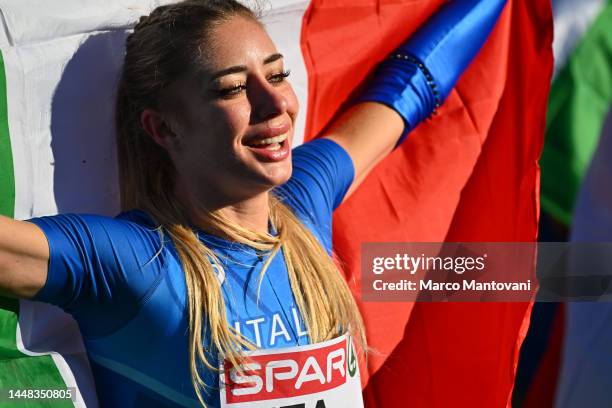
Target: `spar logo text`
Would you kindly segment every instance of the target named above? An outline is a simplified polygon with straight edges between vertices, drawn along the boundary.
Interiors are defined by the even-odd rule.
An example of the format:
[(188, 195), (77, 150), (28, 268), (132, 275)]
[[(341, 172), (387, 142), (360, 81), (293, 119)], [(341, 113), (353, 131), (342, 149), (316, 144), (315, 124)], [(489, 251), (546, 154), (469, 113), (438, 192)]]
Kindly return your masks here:
[(346, 342), (340, 342), (322, 348), (282, 353), (258, 355), (249, 357), (241, 367), (242, 371), (230, 366), (230, 362), (226, 360), (224, 366), (225, 395), (227, 403), (238, 403), (267, 400), (313, 394), (323, 392), (345, 384), (347, 379), (346, 360)]

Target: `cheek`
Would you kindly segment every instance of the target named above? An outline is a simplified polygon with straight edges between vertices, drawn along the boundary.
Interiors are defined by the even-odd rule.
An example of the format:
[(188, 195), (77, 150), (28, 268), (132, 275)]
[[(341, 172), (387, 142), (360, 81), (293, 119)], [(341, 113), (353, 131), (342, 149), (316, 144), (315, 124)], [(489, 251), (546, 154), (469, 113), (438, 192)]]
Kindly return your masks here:
[[(226, 165), (235, 153), (235, 144), (248, 125), (249, 111), (239, 104), (232, 104), (232, 106), (210, 106), (206, 109), (191, 112), (189, 124), (181, 148), (181, 153), (190, 165), (201, 167), (217, 167), (221, 164)], [(205, 155), (206, 163), (201, 161)]]
[(233, 144), (248, 128), (251, 114), (251, 110), (249, 105), (238, 100), (236, 103), (228, 104), (220, 107), (213, 111), (212, 115), (208, 118), (209, 126), (215, 129), (215, 137), (219, 140), (224, 140)]

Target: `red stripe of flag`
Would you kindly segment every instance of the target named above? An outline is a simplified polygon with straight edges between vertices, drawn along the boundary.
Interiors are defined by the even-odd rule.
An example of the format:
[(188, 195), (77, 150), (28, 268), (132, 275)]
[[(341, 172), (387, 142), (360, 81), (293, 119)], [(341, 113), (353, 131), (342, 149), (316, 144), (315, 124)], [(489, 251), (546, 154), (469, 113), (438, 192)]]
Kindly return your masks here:
[[(534, 241), (537, 236), (539, 176), (538, 160), (542, 146), (546, 105), (552, 67), (552, 17), (548, 0), (520, 1), (510, 0), (491, 38), (461, 80), (436, 118), (419, 126), (404, 145), (378, 166), (360, 188), (337, 212), (334, 219), (334, 244), (336, 252), (346, 265), (346, 272), (358, 294), (360, 242), (385, 241)], [(361, 307), (367, 325), (370, 344), (382, 354), (370, 357), (368, 373), (364, 373), (366, 406), (371, 407), (464, 407), (509, 405), (520, 346), (527, 330), (531, 304), (504, 304), (362, 303)], [(349, 3), (340, 0), (313, 0), (304, 17), (302, 29), (302, 46), (309, 77), (309, 102), (306, 135), (319, 135), (345, 101), (379, 61), (406, 38), (442, 4), (443, 0), (394, 1), (356, 0)]]

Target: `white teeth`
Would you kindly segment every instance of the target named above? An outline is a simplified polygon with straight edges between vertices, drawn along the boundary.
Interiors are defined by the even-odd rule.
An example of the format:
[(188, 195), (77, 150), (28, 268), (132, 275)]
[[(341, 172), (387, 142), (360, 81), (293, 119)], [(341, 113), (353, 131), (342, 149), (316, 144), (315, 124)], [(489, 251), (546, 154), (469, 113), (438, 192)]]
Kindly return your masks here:
[(274, 143), (267, 147), (266, 146), (266, 150), (275, 151), (280, 149), (281, 147), (282, 146), (278, 143)]
[(254, 141), (249, 144), (258, 146), (262, 145), (266, 145), (274, 143), (281, 143), (285, 140), (287, 139), (287, 134), (283, 134), (278, 136), (259, 140)]

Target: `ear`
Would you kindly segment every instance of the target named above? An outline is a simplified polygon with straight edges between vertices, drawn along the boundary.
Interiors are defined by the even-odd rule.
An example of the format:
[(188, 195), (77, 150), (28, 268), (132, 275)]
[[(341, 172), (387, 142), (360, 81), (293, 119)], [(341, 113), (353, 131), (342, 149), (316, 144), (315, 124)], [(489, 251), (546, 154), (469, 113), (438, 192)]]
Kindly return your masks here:
[(168, 124), (162, 113), (153, 109), (147, 108), (142, 111), (140, 118), (141, 125), (148, 135), (160, 146), (167, 150), (172, 150), (178, 145), (178, 138), (177, 136)]

